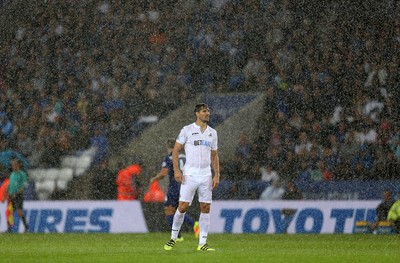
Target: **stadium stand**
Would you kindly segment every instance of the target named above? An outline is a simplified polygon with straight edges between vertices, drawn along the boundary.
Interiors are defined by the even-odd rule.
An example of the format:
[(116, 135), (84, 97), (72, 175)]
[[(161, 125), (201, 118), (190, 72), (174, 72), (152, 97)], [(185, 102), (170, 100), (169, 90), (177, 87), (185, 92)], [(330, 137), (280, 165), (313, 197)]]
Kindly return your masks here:
[[(140, 0), (134, 3), (101, 1), (82, 2), (72, 7), (66, 3), (21, 1), (13, 0), (0, 9), (2, 25), (0, 60), (0, 112), (9, 122), (2, 133), (17, 150), (27, 155), (32, 167), (30, 171), (42, 199), (57, 186), (51, 182), (47, 183), (39, 171), (68, 168), (72, 170), (73, 178), (59, 183), (71, 190), (67, 198), (76, 199), (89, 198), (91, 169), (106, 157), (115, 169), (118, 164), (141, 160), (148, 175), (155, 170), (163, 151), (157, 148), (165, 138), (177, 135), (176, 129), (192, 118), (184, 113), (195, 101), (204, 100), (215, 110), (213, 121), (220, 133), (221, 159), (228, 168), (234, 161), (234, 147), (241, 131), (246, 131), (252, 143), (252, 153), (249, 160), (240, 164), (243, 170), (241, 180), (251, 182), (261, 175), (249, 167), (262, 167), (272, 162), (282, 180), (297, 180), (308, 198), (326, 198), (333, 195), (317, 196), (316, 192), (329, 186), (358, 180), (378, 185), (382, 182), (398, 182), (400, 173), (399, 100), (399, 88), (400, 11), (397, 1), (364, 1), (363, 9), (351, 1), (322, 1), (308, 5), (294, 1), (247, 1), (245, 7), (236, 1), (159, 1), (156, 6)], [(251, 183), (244, 183), (248, 187), (236, 198), (256, 198), (261, 189)], [(96, 155), (81, 155), (94, 145), (99, 147)], [(222, 194), (228, 187), (221, 187), (220, 199), (232, 197)], [(350, 198), (359, 198), (364, 195), (344, 194)]]

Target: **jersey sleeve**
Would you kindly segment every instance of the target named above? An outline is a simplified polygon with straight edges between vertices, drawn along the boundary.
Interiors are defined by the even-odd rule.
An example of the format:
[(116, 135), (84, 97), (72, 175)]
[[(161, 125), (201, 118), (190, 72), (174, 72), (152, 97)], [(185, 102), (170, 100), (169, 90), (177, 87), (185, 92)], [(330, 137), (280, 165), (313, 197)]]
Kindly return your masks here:
[(211, 147), (211, 150), (217, 150), (218, 148), (218, 136), (216, 131), (215, 130), (214, 134)]
[(178, 143), (182, 144), (182, 145), (186, 143), (187, 139), (187, 126), (183, 127), (178, 136), (176, 140)]
[(167, 161), (168, 157), (164, 157), (161, 167), (162, 168), (168, 168), (168, 159)]

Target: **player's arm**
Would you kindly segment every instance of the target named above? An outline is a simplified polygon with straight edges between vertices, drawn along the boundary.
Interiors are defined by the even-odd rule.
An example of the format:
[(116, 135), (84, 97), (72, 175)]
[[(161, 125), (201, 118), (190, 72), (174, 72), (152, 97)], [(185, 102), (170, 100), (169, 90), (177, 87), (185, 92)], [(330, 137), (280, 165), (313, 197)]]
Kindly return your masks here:
[(150, 183), (163, 179), (168, 173), (168, 168), (166, 167), (164, 168), (162, 168), (158, 174), (150, 179)]
[(172, 157), (174, 173), (174, 177), (177, 182), (182, 183), (182, 173), (180, 169), (179, 160), (179, 155), (183, 148), (183, 145), (177, 142), (176, 142), (174, 146), (174, 148), (172, 152)]
[(211, 153), (211, 161), (214, 172), (213, 183), (213, 189), (217, 188), (219, 184), (220, 178), (220, 173), (219, 158), (218, 151), (216, 150), (212, 150)]

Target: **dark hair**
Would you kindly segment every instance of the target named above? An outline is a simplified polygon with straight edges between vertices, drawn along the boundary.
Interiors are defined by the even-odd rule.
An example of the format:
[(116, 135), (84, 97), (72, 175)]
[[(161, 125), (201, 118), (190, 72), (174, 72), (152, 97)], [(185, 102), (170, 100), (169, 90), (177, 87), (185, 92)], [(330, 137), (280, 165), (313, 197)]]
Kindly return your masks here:
[(172, 148), (174, 148), (175, 142), (177, 140), (173, 139), (168, 139), (166, 143), (167, 145), (167, 147)]
[(209, 108), (207, 104), (203, 103), (199, 103), (201, 104), (197, 104), (195, 107), (194, 112), (197, 113), (195, 112), (200, 112), (201, 110), (205, 108)]

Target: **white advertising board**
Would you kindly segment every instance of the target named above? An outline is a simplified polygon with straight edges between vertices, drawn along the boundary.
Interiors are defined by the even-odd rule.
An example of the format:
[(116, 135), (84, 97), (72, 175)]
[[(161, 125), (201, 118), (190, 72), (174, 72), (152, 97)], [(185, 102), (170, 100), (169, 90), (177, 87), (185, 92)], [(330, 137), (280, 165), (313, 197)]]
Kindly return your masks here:
[[(24, 201), (24, 210), (31, 232), (46, 233), (60, 233), (83, 232), (116, 233), (146, 233), (148, 230), (140, 201)], [(6, 203), (0, 203), (0, 230), (4, 232), (7, 228), (5, 212), (6, 208)], [(15, 222), (14, 231), (23, 233), (24, 229), (16, 213), (14, 217)]]

